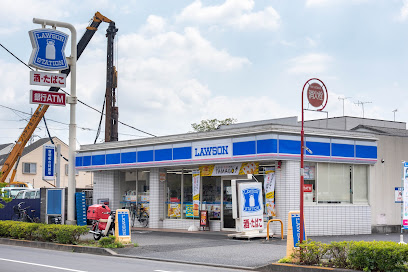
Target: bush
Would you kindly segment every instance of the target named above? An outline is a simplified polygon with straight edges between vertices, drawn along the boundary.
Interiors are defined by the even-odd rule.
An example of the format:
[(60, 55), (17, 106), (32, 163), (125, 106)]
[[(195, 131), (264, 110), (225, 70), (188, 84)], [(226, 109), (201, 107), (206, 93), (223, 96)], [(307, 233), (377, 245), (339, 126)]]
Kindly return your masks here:
[(317, 265), (321, 263), (321, 261), (322, 257), (326, 254), (328, 246), (327, 245), (320, 242), (312, 241), (310, 239), (303, 241), (303, 243), (299, 245), (300, 249), (300, 250), (295, 251), (295, 259), (299, 260), (302, 264), (309, 265)]
[(408, 263), (408, 245), (403, 245), (393, 242), (386, 242), (382, 241), (378, 242), (368, 242), (363, 241), (359, 242), (355, 242), (350, 248), (348, 256), (351, 268), (367, 271), (408, 271), (406, 264)]
[(103, 247), (104, 248), (120, 248), (124, 247), (122, 243), (118, 242), (115, 241), (116, 237), (111, 235), (108, 237), (104, 237), (99, 240), (99, 246)]
[(384, 271), (391, 272), (408, 271), (408, 245), (403, 245), (393, 242), (363, 242), (333, 242), (329, 245), (308, 240), (299, 245), (300, 249), (295, 251), (290, 258), (284, 258), (279, 262), (290, 262), (306, 265), (315, 265), (342, 268), (348, 268), (366, 271)]
[(45, 242), (55, 242), (65, 244), (76, 244), (79, 240), (80, 236), (88, 232), (87, 226), (58, 225), (49, 225), (38, 223), (30, 223), (14, 221), (0, 221), (0, 237), (42, 241)]

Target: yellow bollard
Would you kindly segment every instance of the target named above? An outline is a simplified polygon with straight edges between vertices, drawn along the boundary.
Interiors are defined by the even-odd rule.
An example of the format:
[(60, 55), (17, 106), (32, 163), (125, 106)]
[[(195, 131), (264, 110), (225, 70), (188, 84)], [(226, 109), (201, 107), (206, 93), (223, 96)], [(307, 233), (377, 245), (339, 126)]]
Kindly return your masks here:
[(269, 240), (269, 225), (271, 222), (278, 221), (281, 223), (281, 237), (282, 241), (284, 239), (283, 236), (283, 222), (279, 219), (272, 219), (268, 221), (267, 226), (267, 238), (265, 239)]

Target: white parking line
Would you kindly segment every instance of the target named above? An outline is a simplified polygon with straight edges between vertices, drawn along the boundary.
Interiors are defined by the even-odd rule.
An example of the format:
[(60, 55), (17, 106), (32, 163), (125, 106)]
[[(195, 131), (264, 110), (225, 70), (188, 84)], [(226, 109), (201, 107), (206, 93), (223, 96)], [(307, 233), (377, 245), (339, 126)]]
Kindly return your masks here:
[(32, 265), (44, 267), (50, 268), (63, 270), (77, 272), (87, 272), (85, 271), (72, 269), (60, 267), (53, 266), (40, 264), (33, 263), (21, 261), (16, 260), (6, 259), (0, 258), (0, 260), (5, 261), (17, 263)]

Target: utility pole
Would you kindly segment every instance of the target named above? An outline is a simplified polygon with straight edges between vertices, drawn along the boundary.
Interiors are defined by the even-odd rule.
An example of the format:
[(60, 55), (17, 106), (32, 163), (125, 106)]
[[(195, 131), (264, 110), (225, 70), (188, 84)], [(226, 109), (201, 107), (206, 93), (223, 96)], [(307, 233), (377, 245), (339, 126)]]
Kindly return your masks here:
[(114, 65), (114, 38), (118, 30), (115, 26), (115, 22), (111, 21), (109, 24), (106, 35), (107, 39), (107, 67), (106, 90), (106, 104), (105, 127), (105, 142), (118, 141), (118, 108), (116, 105), (116, 94), (115, 94), (117, 86), (117, 73), (116, 68)]
[(349, 99), (347, 98), (352, 98), (350, 97), (338, 97), (339, 100), (342, 100), (343, 106), (343, 117), (344, 115), (344, 100)]
[(363, 106), (362, 107), (363, 117), (364, 119), (364, 104), (373, 103), (371, 102), (365, 102), (359, 101), (356, 103), (355, 104)]
[(392, 111), (394, 114), (394, 123), (395, 121), (395, 113), (399, 110), (397, 109), (396, 109)]

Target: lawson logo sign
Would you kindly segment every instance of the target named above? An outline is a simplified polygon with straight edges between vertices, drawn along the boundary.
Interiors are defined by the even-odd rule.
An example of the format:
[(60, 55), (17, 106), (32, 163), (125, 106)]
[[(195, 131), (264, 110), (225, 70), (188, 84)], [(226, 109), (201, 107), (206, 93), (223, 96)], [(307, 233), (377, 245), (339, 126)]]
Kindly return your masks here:
[(219, 143), (204, 143), (197, 144), (192, 146), (192, 158), (195, 159), (221, 158), (227, 158), (232, 156), (232, 145), (229, 141), (229, 143), (221, 143), (217, 142)]

